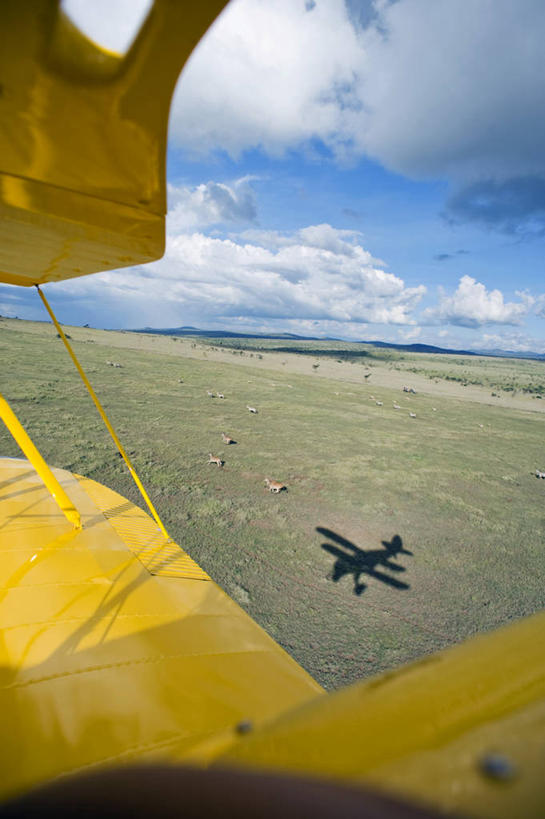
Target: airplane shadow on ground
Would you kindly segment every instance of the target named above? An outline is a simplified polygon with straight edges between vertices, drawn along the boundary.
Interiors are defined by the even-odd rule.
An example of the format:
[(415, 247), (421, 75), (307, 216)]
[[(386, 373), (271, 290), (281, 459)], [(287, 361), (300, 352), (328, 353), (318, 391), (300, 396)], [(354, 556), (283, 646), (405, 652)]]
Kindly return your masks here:
[(397, 534), (392, 537), (391, 541), (382, 541), (383, 549), (363, 550), (350, 541), (329, 529), (322, 527), (316, 527), (316, 531), (328, 538), (332, 543), (322, 543), (320, 547), (336, 558), (330, 578), (336, 583), (344, 576), (351, 573), (354, 577), (354, 591), (355, 595), (361, 595), (367, 586), (360, 581), (360, 576), (364, 574), (396, 589), (403, 590), (410, 588), (408, 584), (397, 579), (391, 575), (377, 570), (379, 566), (390, 571), (400, 573), (406, 571), (405, 567), (396, 562), (391, 562), (397, 559), (398, 555), (412, 555), (411, 551), (404, 549), (401, 537)]

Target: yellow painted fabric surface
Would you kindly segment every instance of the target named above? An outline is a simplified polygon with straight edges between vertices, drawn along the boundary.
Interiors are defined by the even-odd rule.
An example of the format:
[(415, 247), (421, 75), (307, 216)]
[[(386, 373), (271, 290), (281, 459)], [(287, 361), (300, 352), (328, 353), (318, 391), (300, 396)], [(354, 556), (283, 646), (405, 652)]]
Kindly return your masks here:
[[(545, 613), (540, 613), (493, 632), (481, 635), (448, 650), (305, 705), (226, 751), (217, 762), (286, 771), (371, 785), (420, 803), (467, 816), (513, 819), (545, 816)], [(487, 771), (487, 766), (506, 768), (503, 778)]]
[(165, 155), (170, 100), (177, 78), (190, 53), (227, 0), (208, 0), (202, 3), (155, 0), (137, 38), (125, 56), (106, 51), (85, 37), (63, 13), (58, 0), (2, 0), (0, 7), (0, 75), (2, 79), (2, 126), (0, 130), (0, 281), (27, 286), (152, 261), (164, 253), (164, 218), (166, 210)]
[(73, 529), (26, 460), (0, 459), (0, 709), (4, 739), (0, 745), (0, 797), (18, 792), (50, 778), (102, 764), (158, 759), (199, 761), (202, 765), (237, 738), (235, 727), (242, 720), (251, 720), (256, 726), (322, 693), (322, 689), (176, 545), (163, 541), (153, 520), (119, 495), (97, 484), (55, 468), (54, 473), (82, 516), (83, 530)]

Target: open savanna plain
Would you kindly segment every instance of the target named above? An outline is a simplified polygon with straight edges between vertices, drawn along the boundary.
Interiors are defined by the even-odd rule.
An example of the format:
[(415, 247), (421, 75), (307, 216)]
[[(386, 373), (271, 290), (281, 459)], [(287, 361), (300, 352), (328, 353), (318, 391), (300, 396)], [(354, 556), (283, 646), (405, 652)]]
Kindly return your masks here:
[[(535, 469), (545, 470), (545, 398), (537, 398), (545, 381), (544, 362), (455, 356), (419, 355), (332, 342), (222, 342), (69, 327), (70, 341), (172, 537), (327, 689), (414, 659), (545, 607), (545, 481), (535, 478)], [(144, 506), (54, 328), (47, 323), (0, 320), (1, 390), (48, 462), (99, 481)], [(20, 451), (4, 427), (0, 432), (0, 454), (21, 457)], [(264, 486), (265, 477), (286, 483), (287, 491), (272, 495)], [(208, 464), (209, 453), (224, 458), (224, 468)], [(237, 444), (225, 445), (220, 433), (230, 435)], [(417, 393), (402, 392), (404, 383)]]

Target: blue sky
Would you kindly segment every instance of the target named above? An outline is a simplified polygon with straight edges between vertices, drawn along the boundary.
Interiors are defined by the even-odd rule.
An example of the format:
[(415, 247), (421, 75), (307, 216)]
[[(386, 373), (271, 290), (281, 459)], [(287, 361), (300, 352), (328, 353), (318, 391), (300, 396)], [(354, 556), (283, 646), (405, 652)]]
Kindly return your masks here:
[[(539, 0), (373, 0), (232, 0), (185, 68), (177, 88), (171, 116), (168, 165), (169, 207), (166, 257), (146, 267), (106, 273), (46, 288), (63, 323), (119, 328), (192, 326), (262, 332), (271, 330), (354, 339), (413, 341), (477, 349), (502, 348), (545, 352), (545, 58), (545, 5)], [(93, 39), (118, 51), (126, 48), (133, 16), (146, 2), (66, 0), (65, 8)], [(34, 293), (4, 286), (0, 288), (0, 313), (25, 318), (44, 318)]]

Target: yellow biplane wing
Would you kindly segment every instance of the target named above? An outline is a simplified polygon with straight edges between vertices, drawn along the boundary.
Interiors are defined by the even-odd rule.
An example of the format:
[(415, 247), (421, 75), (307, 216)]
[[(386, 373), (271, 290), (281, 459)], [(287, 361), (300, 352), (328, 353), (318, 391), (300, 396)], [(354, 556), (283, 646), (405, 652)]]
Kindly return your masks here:
[(179, 73), (200, 38), (227, 1), (186, 2), (182, 0), (156, 0), (128, 54), (122, 56), (106, 51), (87, 39), (60, 9), (58, 0), (2, 0), (0, 26), (0, 280), (20, 286), (55, 281), (100, 271), (148, 262), (161, 257), (164, 251), (164, 223), (166, 208), (166, 143), (170, 101)]

